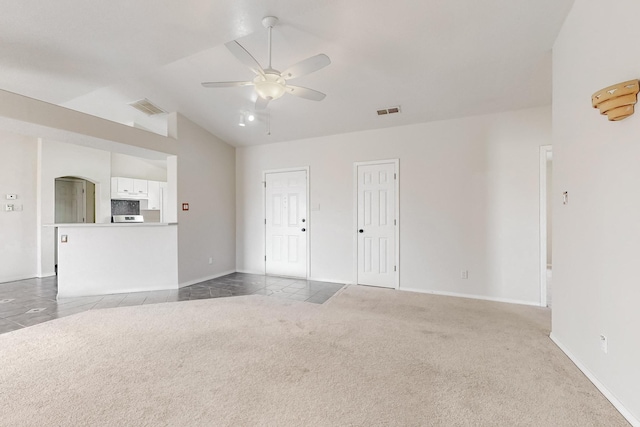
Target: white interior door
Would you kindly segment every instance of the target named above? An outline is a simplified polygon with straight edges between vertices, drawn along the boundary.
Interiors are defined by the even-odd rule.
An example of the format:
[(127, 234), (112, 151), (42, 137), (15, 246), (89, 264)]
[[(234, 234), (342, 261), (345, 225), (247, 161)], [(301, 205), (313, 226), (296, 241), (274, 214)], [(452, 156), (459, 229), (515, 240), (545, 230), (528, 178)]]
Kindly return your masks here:
[(397, 228), (396, 207), (396, 162), (388, 163), (357, 165), (357, 216), (358, 236), (357, 240), (358, 284), (396, 288), (396, 232)]
[(266, 173), (266, 193), (265, 202), (266, 246), (265, 269), (266, 274), (273, 275), (306, 278), (307, 274), (307, 174), (305, 170), (299, 171)]

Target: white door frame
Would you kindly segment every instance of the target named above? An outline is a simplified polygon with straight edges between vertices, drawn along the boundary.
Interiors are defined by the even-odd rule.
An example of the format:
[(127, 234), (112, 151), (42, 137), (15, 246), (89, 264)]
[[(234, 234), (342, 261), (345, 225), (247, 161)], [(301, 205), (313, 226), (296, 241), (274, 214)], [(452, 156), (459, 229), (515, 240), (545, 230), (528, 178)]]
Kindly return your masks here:
[(540, 146), (540, 162), (539, 187), (540, 200), (539, 204), (540, 208), (539, 214), (540, 226), (540, 272), (540, 306), (545, 307), (547, 306), (547, 221), (547, 161), (552, 152), (552, 145)]
[(400, 225), (399, 180), (400, 182), (399, 159), (385, 159), (373, 161), (354, 162), (353, 167), (353, 230), (353, 284), (358, 284), (358, 191), (358, 167), (368, 165), (385, 164), (394, 163), (394, 172), (396, 176), (395, 180), (395, 217), (396, 221), (395, 246), (395, 262), (396, 270), (394, 276), (394, 289), (400, 289)]
[(310, 166), (299, 167), (276, 169), (272, 169), (263, 171), (263, 203), (264, 231), (263, 233), (264, 243), (263, 247), (264, 251), (264, 275), (266, 275), (266, 253), (267, 251), (266, 246), (267, 242), (266, 235), (266, 175), (272, 173), (277, 173), (303, 171), (306, 171), (306, 210), (307, 214), (306, 223), (307, 225), (306, 230), (306, 279), (309, 280), (310, 274), (310, 239), (312, 231), (310, 204)]

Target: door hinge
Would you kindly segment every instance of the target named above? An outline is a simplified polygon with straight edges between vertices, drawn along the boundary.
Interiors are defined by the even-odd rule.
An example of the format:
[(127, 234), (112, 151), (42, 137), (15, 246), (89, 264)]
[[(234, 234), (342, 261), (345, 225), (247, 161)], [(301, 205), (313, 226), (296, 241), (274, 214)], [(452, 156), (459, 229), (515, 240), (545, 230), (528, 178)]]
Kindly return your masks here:
[(265, 226), (267, 224), (267, 220), (265, 218), (264, 222)]
[(397, 271), (397, 267), (395, 265), (394, 267), (394, 271)]
[(266, 188), (267, 185), (265, 184), (267, 184), (266, 181), (263, 181), (264, 188)]
[(394, 173), (394, 180), (397, 179), (397, 175), (398, 174)]
[(267, 259), (266, 254), (264, 257), (265, 262)]
[(397, 220), (394, 219), (394, 226), (397, 225)]

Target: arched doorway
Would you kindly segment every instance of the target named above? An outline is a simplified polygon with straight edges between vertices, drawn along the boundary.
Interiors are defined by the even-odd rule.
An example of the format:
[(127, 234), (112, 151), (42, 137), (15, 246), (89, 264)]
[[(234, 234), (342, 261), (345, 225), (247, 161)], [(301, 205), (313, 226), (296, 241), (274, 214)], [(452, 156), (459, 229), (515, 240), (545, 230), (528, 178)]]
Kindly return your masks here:
[(55, 223), (95, 223), (95, 184), (82, 178), (67, 176), (55, 179)]

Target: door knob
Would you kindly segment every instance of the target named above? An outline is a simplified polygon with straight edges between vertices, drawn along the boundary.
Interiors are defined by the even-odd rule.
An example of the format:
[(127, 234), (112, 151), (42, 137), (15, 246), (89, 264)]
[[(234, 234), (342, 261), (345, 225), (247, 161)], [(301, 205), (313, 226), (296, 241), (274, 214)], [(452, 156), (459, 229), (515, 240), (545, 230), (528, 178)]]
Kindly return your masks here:
[(304, 223), (306, 220), (304, 219), (300, 220)]
[(302, 228), (301, 231), (304, 232), (306, 231), (306, 228)]
[(359, 229), (359, 233), (363, 233), (365, 231), (363, 229)]

